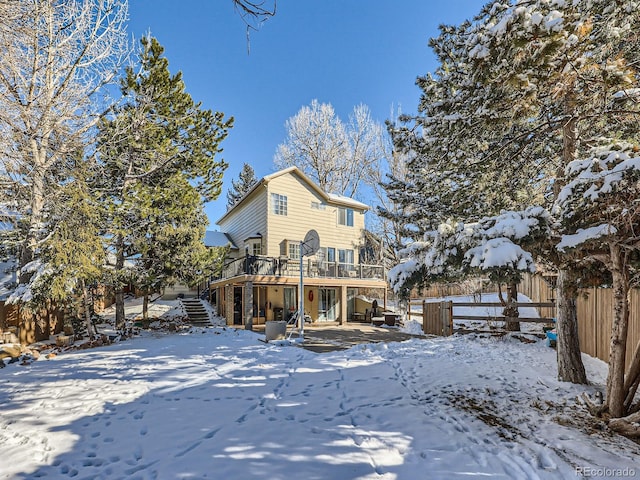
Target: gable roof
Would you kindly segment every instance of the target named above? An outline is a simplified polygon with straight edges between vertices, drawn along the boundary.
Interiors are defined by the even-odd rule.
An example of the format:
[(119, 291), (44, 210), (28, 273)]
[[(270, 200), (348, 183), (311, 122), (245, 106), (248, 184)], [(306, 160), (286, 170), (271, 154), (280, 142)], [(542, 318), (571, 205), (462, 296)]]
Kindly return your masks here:
[(324, 191), (312, 180), (296, 166), (292, 166), (265, 176), (260, 180), (235, 204), (226, 211), (224, 215), (217, 220), (215, 224), (218, 224), (228, 217), (236, 209), (245, 202), (248, 197), (255, 191), (262, 186), (266, 186), (271, 180), (287, 174), (293, 174), (297, 176), (322, 198), (328, 203), (363, 210), (367, 210), (371, 207), (363, 203), (348, 197), (336, 194), (329, 194)]

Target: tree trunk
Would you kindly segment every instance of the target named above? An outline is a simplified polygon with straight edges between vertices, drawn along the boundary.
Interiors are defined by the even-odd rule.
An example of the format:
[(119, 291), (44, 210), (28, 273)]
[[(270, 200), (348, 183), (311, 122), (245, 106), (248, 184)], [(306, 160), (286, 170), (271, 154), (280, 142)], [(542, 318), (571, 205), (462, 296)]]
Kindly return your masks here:
[(613, 430), (623, 435), (634, 438), (640, 438), (640, 412), (638, 412), (623, 418), (614, 418), (609, 421), (608, 426)]
[(121, 287), (119, 287), (115, 294), (116, 314), (116, 330), (120, 331), (124, 330), (125, 326), (125, 319), (124, 296), (124, 292)]
[(142, 316), (143, 320), (148, 320), (148, 314), (149, 294), (149, 290), (145, 288), (143, 296), (143, 301)]
[(517, 332), (521, 330), (519, 321), (509, 321), (509, 319), (516, 319), (519, 317), (519, 313), (517, 305), (517, 284), (512, 282), (507, 288), (507, 302), (506, 306), (503, 310), (503, 314), (506, 319), (506, 331)]
[(569, 270), (561, 269), (558, 273), (557, 288), (558, 292), (557, 321), (556, 327), (557, 333), (557, 350), (558, 376), (559, 380), (580, 384), (587, 384), (586, 373), (583, 365), (579, 343), (576, 300), (577, 292), (575, 281)]
[(116, 330), (120, 331), (124, 330), (125, 326), (124, 290), (124, 286), (122, 280), (122, 275), (124, 268), (124, 240), (122, 235), (118, 235), (116, 242), (116, 255), (115, 278), (115, 288), (116, 320), (115, 318), (116, 326)]
[(609, 246), (611, 258), (611, 265), (609, 269), (612, 275), (613, 305), (614, 315), (611, 332), (609, 364), (609, 370), (607, 380), (607, 402), (612, 419), (625, 416), (624, 405), (626, 395), (625, 388), (625, 369), (627, 337), (629, 318), (629, 305), (628, 301), (629, 285), (629, 280), (625, 262), (626, 253), (622, 251), (619, 246), (612, 241)]
[[(38, 233), (42, 228), (42, 213), (44, 208), (45, 188), (44, 172), (42, 167), (36, 166), (33, 175), (31, 190), (31, 198), (30, 207), (29, 226), (21, 249), (19, 283), (24, 284), (28, 283), (33, 274), (32, 272), (24, 272), (23, 267), (34, 260), (38, 239)], [(37, 150), (33, 155), (37, 155)]]
[(81, 279), (81, 284), (83, 293), (84, 309), (85, 323), (89, 339), (91, 339), (95, 333), (93, 326), (91, 322), (90, 308), (88, 290), (85, 281)]
[[(626, 392), (626, 396), (624, 406), (625, 412), (635, 412), (633, 402), (640, 385), (640, 340), (637, 345), (630, 365), (626, 375), (624, 390)], [(635, 408), (640, 409), (640, 404)]]
[[(579, 343), (576, 300), (577, 294), (575, 279), (570, 270), (564, 267), (559, 268), (557, 284), (558, 300), (556, 320), (557, 341), (558, 377), (561, 381), (568, 381), (574, 383), (583, 384), (587, 383), (586, 375), (581, 356)], [(567, 118), (562, 128), (563, 149), (562, 154), (562, 161), (559, 166), (554, 185), (554, 192), (556, 199), (563, 184), (565, 167), (576, 158), (576, 146), (578, 131), (578, 123), (575, 113), (576, 108), (575, 93), (569, 87), (564, 97), (564, 112)]]

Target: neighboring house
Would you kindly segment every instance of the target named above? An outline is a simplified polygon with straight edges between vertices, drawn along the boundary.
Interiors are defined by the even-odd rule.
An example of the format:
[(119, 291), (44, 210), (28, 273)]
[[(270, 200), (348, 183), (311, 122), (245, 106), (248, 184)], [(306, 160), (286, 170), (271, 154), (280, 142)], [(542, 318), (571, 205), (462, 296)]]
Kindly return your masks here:
[(221, 232), (233, 247), (221, 277), (210, 283), (210, 292), (220, 314), (225, 316), (228, 324), (249, 326), (271, 320), (287, 319), (298, 308), (300, 273), (300, 243), (312, 228), (318, 233), (320, 248), (316, 254), (303, 257), (304, 311), (316, 322), (346, 322), (359, 314), (365, 314), (365, 304), (355, 297), (363, 294), (376, 299), (381, 306), (386, 303), (386, 280), (381, 262), (377, 265), (365, 265), (359, 260), (363, 245), (364, 215), (369, 207), (353, 199), (324, 192), (295, 166), (267, 175), (261, 180), (217, 221)]

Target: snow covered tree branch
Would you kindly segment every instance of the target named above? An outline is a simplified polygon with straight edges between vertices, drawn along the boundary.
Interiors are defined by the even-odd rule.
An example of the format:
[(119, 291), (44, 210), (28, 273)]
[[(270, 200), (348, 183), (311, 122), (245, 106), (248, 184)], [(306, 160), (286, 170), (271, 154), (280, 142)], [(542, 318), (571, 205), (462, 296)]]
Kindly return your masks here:
[[(395, 186), (398, 197), (424, 214), (411, 219), (417, 231), (428, 232), (431, 225), (449, 217), (468, 224), (503, 210), (522, 211), (532, 204), (551, 206), (565, 183), (565, 166), (609, 139), (634, 137), (637, 133), (637, 72), (639, 38), (634, 29), (639, 19), (638, 9), (629, 3), (599, 0), (586, 2), (533, 0), (488, 3), (474, 19), (457, 26), (443, 26), (439, 37), (429, 42), (441, 63), (435, 73), (418, 79), (422, 94), (418, 115), (409, 118), (406, 127), (398, 128), (394, 139), (398, 148), (412, 156), (405, 194), (401, 193), (402, 182)], [(547, 259), (560, 271), (558, 322), (558, 361), (560, 379), (585, 383), (586, 377), (580, 357), (574, 295), (577, 291), (578, 272), (569, 269), (582, 269), (581, 254), (574, 251), (551, 249), (546, 245)], [(482, 265), (483, 258), (474, 256), (475, 261)]]
[(406, 281), (412, 279), (412, 272), (419, 269), (431, 278), (457, 278), (474, 273), (487, 275), (492, 281), (505, 282), (517, 281), (521, 272), (535, 272), (535, 263), (532, 254), (524, 250), (521, 245), (533, 244), (541, 238), (547, 238), (549, 234), (550, 222), (549, 214), (542, 207), (532, 207), (522, 212), (503, 212), (496, 216), (484, 218), (477, 222), (467, 224), (451, 221), (441, 224), (438, 229), (427, 234), (424, 241), (413, 244), (404, 252), (409, 260), (390, 270), (389, 275), (392, 286), (396, 292), (410, 288)]

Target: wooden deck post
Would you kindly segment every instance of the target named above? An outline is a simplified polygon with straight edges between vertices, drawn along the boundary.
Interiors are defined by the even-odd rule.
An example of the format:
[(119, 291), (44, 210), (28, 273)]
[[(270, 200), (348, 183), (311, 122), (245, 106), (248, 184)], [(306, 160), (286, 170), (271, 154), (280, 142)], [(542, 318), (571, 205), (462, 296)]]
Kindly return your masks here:
[(243, 303), (244, 315), (244, 324), (245, 330), (253, 330), (253, 282), (247, 281), (244, 286), (244, 299)]
[(339, 288), (340, 300), (340, 316), (339, 321), (340, 325), (347, 325), (347, 297), (348, 299), (347, 292), (347, 287), (343, 285)]
[(234, 325), (234, 284), (228, 284), (224, 286), (225, 302), (225, 313), (226, 321), (227, 325)]

